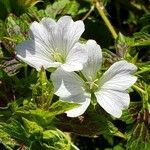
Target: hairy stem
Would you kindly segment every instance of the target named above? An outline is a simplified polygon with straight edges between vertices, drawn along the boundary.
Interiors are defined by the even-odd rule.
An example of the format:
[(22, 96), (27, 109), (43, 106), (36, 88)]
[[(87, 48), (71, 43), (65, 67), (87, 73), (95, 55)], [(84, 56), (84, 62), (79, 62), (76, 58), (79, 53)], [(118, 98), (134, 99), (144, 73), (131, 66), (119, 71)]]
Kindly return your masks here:
[(93, 2), (99, 13), (106, 25), (110, 31), (114, 39), (118, 38), (117, 37), (117, 34), (114, 28), (110, 22), (108, 18), (105, 13), (105, 10), (103, 4), (100, 0), (93, 0)]
[(136, 85), (131, 86), (137, 91), (142, 93), (145, 94), (146, 94), (146, 91), (145, 91), (138, 86)]
[(90, 15), (94, 9), (94, 5), (92, 5), (90, 9), (85, 15), (82, 19), (83, 21), (87, 19)]

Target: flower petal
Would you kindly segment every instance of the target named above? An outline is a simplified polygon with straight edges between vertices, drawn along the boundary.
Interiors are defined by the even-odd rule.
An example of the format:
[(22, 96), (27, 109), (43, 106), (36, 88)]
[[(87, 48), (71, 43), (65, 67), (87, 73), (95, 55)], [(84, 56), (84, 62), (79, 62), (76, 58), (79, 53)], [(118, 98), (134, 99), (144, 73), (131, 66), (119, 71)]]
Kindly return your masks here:
[(69, 73), (65, 71), (60, 68), (58, 68), (53, 74), (52, 72), (51, 79), (54, 85), (54, 90), (56, 95), (60, 97), (62, 99), (66, 99), (71, 96), (83, 94), (84, 92), (83, 87), (82, 89), (83, 85), (83, 81), (77, 74), (73, 72)]
[(127, 62), (128, 61), (120, 61), (115, 63), (103, 74), (103, 75), (100, 80), (99, 87), (100, 85), (100, 89), (110, 89), (114, 90), (123, 91), (127, 89), (135, 83), (137, 79), (137, 77), (133, 76), (132, 73), (134, 73), (137, 69), (137, 67), (136, 66), (132, 64)]
[(54, 29), (57, 25), (56, 21), (50, 18), (44, 17), (40, 22), (40, 24), (43, 24), (46, 29), (47, 29), (50, 33), (52, 29), (53, 31), (53, 27)]
[(74, 47), (72, 48), (68, 54), (67, 58), (66, 59), (66, 63), (61, 66), (63, 70), (67, 71), (68, 72), (76, 71), (81, 70), (82, 70), (83, 66), (83, 65), (87, 60), (87, 53), (85, 49), (85, 45), (84, 44), (76, 43)]
[(54, 62), (50, 59), (51, 57), (50, 53), (48, 52), (44, 46), (37, 42), (32, 40), (27, 40), (29, 41), (26, 41), (20, 44), (16, 47), (16, 51), (17, 57), (31, 66), (35, 68), (39, 71), (40, 70), (42, 66), (46, 69), (50, 67), (56, 67), (60, 66), (60, 63), (56, 62)]
[(44, 26), (44, 25), (35, 21), (31, 24), (29, 33), (32, 39), (35, 40), (43, 45), (45, 45), (49, 50), (52, 49), (51, 43), (49, 41), (49, 34), (47, 30)]
[(90, 97), (87, 97), (85, 101), (81, 104), (82, 105), (78, 107), (73, 109), (66, 112), (68, 117), (77, 117), (83, 114), (86, 110), (90, 104)]
[(88, 55), (88, 59), (86, 63), (85, 62), (84, 67), (82, 71), (82, 72), (87, 79), (88, 80), (92, 79), (90, 78), (94, 79), (101, 66), (102, 60), (102, 52), (100, 46), (95, 42), (97, 41), (92, 40), (88, 40), (86, 44), (86, 48)]
[(102, 108), (108, 113), (117, 118), (121, 117), (122, 113), (123, 108), (124, 109), (127, 109), (129, 105), (130, 99), (129, 94), (125, 92), (111, 90), (107, 90), (107, 89), (105, 90), (101, 90), (97, 92), (95, 92), (95, 95), (97, 99), (97, 101)]
[(62, 49), (64, 52), (66, 49), (67, 53), (74, 45), (79, 39), (81, 35), (84, 31), (84, 25), (83, 21), (79, 20), (74, 22), (70, 16), (64, 16), (60, 18), (57, 23), (57, 29), (55, 37), (56, 35), (57, 39), (57, 42), (58, 40), (57, 45), (59, 47), (56, 47), (60, 50)]
[(48, 35), (48, 39), (49, 47), (52, 47), (50, 48), (54, 51), (53, 52), (58, 50), (57, 46), (58, 42), (57, 43), (58, 40), (56, 35), (57, 27), (57, 23), (55, 22), (56, 21), (50, 18), (45, 18), (47, 17), (43, 18), (40, 22), (40, 24), (42, 24), (45, 28), (47, 31)]

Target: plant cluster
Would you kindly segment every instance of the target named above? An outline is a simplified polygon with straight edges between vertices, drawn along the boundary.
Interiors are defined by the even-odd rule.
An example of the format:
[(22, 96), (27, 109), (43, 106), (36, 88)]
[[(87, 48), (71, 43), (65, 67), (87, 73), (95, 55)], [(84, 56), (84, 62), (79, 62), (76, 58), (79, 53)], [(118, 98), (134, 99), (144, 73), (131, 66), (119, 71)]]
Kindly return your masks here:
[[(149, 57), (150, 39), (150, 15), (148, 1), (132, 0), (134, 1), (104, 0), (58, 0), (54, 1), (24, 0), (12, 2), (11, 0), (2, 0), (0, 3), (1, 12), (0, 17), (0, 149), (13, 150), (17, 149), (26, 150), (70, 150), (85, 149), (123, 150), (127, 149), (132, 150), (149, 150), (150, 144), (150, 65)], [(94, 143), (99, 139), (98, 144)], [(89, 145), (88, 140), (91, 140)]]

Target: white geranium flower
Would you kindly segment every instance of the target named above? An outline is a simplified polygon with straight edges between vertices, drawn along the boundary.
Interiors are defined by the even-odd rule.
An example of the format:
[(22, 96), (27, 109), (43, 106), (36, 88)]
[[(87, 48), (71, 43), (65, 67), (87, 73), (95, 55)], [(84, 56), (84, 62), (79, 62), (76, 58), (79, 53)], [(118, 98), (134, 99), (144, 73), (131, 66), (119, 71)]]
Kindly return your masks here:
[(20, 44), (16, 47), (16, 51), (17, 57), (31, 66), (37, 69), (38, 70), (40, 70), (42, 66), (46, 69), (52, 67), (59, 67), (59, 66), (64, 70), (69, 72), (74, 71), (80, 70), (83, 68), (83, 64), (87, 61), (87, 57), (86, 52), (83, 45), (78, 42), (79, 39), (81, 35), (84, 31), (84, 25), (82, 20), (74, 22), (70, 16), (63, 16), (65, 17), (61, 17), (56, 23), (53, 19), (47, 18), (43, 18), (39, 23), (35, 21), (31, 25), (29, 34), (30, 34), (31, 39), (24, 42)]
[(55, 89), (55, 94), (61, 98), (63, 100), (72, 101), (72, 102), (81, 104), (82, 105), (77, 108), (73, 109), (66, 112), (69, 117), (76, 117), (83, 114), (89, 105), (90, 104), (91, 96), (94, 93), (97, 100), (97, 101), (102, 108), (108, 113), (115, 117), (119, 118), (122, 114), (122, 110), (127, 108), (129, 105), (130, 99), (129, 95), (126, 90), (136, 82), (137, 79), (138, 78), (132, 75), (137, 69), (138, 68), (136, 66), (124, 60), (114, 63), (100, 78), (96, 78), (102, 62), (102, 54), (100, 46), (94, 41), (93, 40), (89, 40), (86, 45), (86, 48), (88, 52), (88, 60), (84, 66), (82, 73), (86, 79), (83, 80), (80, 76), (74, 72), (69, 73), (62, 70), (63, 69), (58, 69), (57, 71), (52, 74), (51, 78), (53, 82)]

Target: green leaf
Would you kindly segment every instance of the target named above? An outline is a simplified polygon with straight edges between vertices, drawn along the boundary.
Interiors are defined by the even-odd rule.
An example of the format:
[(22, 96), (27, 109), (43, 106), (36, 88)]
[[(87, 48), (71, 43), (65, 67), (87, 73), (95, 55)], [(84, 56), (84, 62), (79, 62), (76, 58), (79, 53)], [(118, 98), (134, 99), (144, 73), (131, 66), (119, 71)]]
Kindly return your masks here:
[[(142, 32), (142, 30), (139, 32), (134, 33), (134, 37), (135, 41), (134, 46), (149, 46), (150, 44), (150, 33), (147, 32), (143, 30)], [(150, 25), (148, 29), (149, 31), (150, 29)]]
[(67, 4), (68, 2), (69, 4), (69, 0), (58, 0), (56, 1), (51, 5), (48, 5), (45, 11), (45, 12), (49, 17), (56, 18), (56, 15), (60, 14), (60, 12), (61, 14)]
[(122, 35), (124, 34), (119, 33), (117, 40), (117, 44), (124, 45), (126, 45), (126, 47), (132, 47), (141, 46), (145, 46), (150, 45), (150, 35), (148, 33), (142, 32), (138, 32), (140, 33), (136, 33), (135, 32), (134, 37), (129, 37)]
[(8, 0), (10, 1), (11, 11), (12, 12), (16, 14), (16, 15), (20, 15), (27, 11), (28, 8), (33, 6), (42, 0), (14, 0), (16, 1)]
[(108, 121), (107, 120), (107, 125), (108, 129), (111, 134), (122, 138), (127, 139), (126, 135), (125, 135), (121, 132), (119, 130), (112, 122)]
[(61, 114), (67, 111), (77, 107), (80, 105), (75, 103), (70, 103), (66, 101), (62, 101), (60, 100), (56, 102), (51, 105), (49, 109), (49, 112), (54, 116)]
[(28, 15), (23, 15), (19, 17), (19, 18), (15, 16), (10, 14), (7, 18), (5, 22), (7, 30), (7, 33), (8, 35), (2, 38), (9, 40), (10, 42), (19, 43), (25, 40), (26, 35), (29, 29), (30, 19), (26, 16)]
[(131, 131), (129, 133), (129, 140), (127, 142), (127, 149), (132, 150), (149, 150), (150, 144), (150, 139), (149, 130), (147, 126), (146, 126), (144, 122), (140, 123), (138, 123), (134, 126), (133, 127)]
[(39, 71), (39, 78), (36, 84), (33, 86), (32, 91), (33, 100), (35, 101), (38, 107), (44, 109), (48, 110), (51, 103), (52, 97), (53, 99), (54, 89), (52, 83), (49, 81), (47, 79), (46, 73), (44, 69), (41, 69), (40, 73)]
[(11, 138), (11, 136), (7, 133), (1, 129), (1, 126), (0, 129), (0, 143), (1, 143), (7, 148), (11, 150), (14, 150), (10, 148), (15, 148), (13, 147), (17, 144), (15, 140)]
[(24, 110), (22, 107), (20, 110), (19, 108), (16, 112), (16, 114), (24, 117), (25, 118), (31, 119), (33, 120), (38, 124), (44, 127), (46, 127), (51, 124), (51, 122), (54, 117), (49, 111), (41, 110), (43, 109), (29, 110)]
[[(64, 14), (68, 14), (72, 16), (74, 16), (78, 14), (80, 5), (76, 0), (71, 0), (73, 1), (68, 2), (66, 5), (64, 10), (63, 11)], [(81, 10), (80, 11), (81, 13)]]
[(10, 58), (6, 59), (2, 58), (4, 59), (0, 59), (0, 69), (1, 69), (6, 73), (7, 73), (8, 76), (13, 76), (18, 73), (19, 69), (23, 66), (19, 63), (20, 62), (15, 59)]
[(127, 124), (131, 124), (136, 121), (137, 118), (136, 118), (139, 112), (142, 108), (142, 103), (140, 102), (131, 102), (129, 108), (123, 111), (123, 113), (120, 119), (121, 120), (127, 123)]
[(7, 133), (8, 134), (13, 138), (20, 141), (24, 142), (27, 141), (27, 140), (29, 136), (22, 125), (21, 124), (21, 123), (13, 119), (12, 119), (10, 123), (9, 122), (7, 123), (1, 123), (0, 129)]
[(59, 15), (71, 15), (72, 17), (80, 14), (83, 13), (87, 12), (88, 8), (84, 7), (80, 7), (80, 2), (79, 2), (76, 0), (58, 0), (56, 1), (52, 4), (51, 5), (47, 5), (45, 12), (45, 15), (52, 18), (56, 18), (58, 14)]
[(115, 150), (125, 150), (121, 145), (117, 145), (112, 149)]
[(0, 122), (4, 122), (8, 120), (12, 115), (12, 111), (10, 107), (0, 107)]
[(62, 132), (60, 130), (56, 129), (50, 129), (52, 130), (47, 130), (43, 132), (43, 139), (45, 143), (45, 144), (42, 145), (46, 148), (48, 148), (52, 150), (60, 149), (63, 150), (71, 150), (70, 147), (71, 149), (71, 144), (72, 144), (68, 137)]
[(24, 125), (24, 127), (27, 132), (28, 133), (32, 136), (38, 135), (36, 136), (41, 135), (42, 135), (43, 130), (44, 129), (35, 122), (28, 120), (24, 118), (22, 118)]
[(142, 25), (143, 26), (149, 25), (150, 19), (150, 13), (146, 13), (148, 14), (145, 14), (141, 17), (139, 21)]
[(24, 99), (20, 98), (20, 99), (14, 101), (10, 103), (7, 103), (9, 104), (5, 107), (0, 107), (0, 122), (5, 122), (9, 120), (14, 114), (16, 110), (17, 110), (20, 105), (22, 105), (22, 103)]
[(22, 116), (26, 118), (31, 118), (39, 124), (44, 127), (45, 127), (51, 124), (52, 120), (56, 117), (55, 116), (63, 113), (66, 112), (66, 111), (76, 107), (80, 105), (72, 103), (71, 103), (68, 102), (58, 101), (54, 103), (50, 106), (49, 110), (45, 110), (37, 108), (36, 108), (32, 110), (27, 108), (26, 106), (24, 110), (24, 107), (22, 107), (17, 110), (16, 109), (16, 114)]
[(117, 136), (125, 139), (127, 137), (116, 127), (115, 126), (112, 122), (112, 118), (98, 105), (97, 106), (93, 108), (94, 107), (90, 105), (90, 106), (88, 109), (82, 116), (74, 118), (70, 118), (64, 115), (58, 116), (57, 122), (56, 123), (58, 128), (62, 130), (62, 131), (73, 132), (80, 135), (94, 137), (100, 135), (105, 134), (113, 136)]
[(135, 43), (135, 42), (134, 38), (132, 38), (125, 36), (121, 33), (118, 34), (117, 43), (120, 44), (125, 44), (129, 46), (133, 46)]

